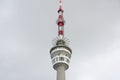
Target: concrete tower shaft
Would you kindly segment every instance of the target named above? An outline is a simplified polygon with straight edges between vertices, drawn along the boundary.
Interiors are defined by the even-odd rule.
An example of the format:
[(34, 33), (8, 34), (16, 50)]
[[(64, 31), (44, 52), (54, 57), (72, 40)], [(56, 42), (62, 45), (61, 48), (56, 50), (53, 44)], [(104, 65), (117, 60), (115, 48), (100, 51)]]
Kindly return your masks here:
[(57, 80), (65, 80), (65, 67), (63, 65), (59, 65), (61, 66), (58, 66), (56, 70), (57, 70)]

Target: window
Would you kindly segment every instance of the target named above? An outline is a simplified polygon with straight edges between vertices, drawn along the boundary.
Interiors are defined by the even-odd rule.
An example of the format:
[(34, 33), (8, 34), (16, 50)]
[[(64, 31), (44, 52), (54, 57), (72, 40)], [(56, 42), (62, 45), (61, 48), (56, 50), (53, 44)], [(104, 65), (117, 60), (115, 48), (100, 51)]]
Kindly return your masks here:
[(67, 53), (65, 56), (69, 57), (68, 56)]
[(67, 60), (67, 63), (69, 63), (69, 59), (65, 59)]
[(64, 61), (64, 57), (59, 57), (60, 62), (61, 61)]
[(58, 57), (57, 56), (56, 61), (58, 61)]

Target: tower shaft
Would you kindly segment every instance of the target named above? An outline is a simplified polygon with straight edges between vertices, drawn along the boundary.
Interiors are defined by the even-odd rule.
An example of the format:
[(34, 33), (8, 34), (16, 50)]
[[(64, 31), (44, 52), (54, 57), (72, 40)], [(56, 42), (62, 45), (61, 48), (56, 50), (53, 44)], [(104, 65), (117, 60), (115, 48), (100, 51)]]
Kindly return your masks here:
[(65, 80), (65, 69), (64, 65), (59, 65), (56, 70), (57, 70), (57, 80)]

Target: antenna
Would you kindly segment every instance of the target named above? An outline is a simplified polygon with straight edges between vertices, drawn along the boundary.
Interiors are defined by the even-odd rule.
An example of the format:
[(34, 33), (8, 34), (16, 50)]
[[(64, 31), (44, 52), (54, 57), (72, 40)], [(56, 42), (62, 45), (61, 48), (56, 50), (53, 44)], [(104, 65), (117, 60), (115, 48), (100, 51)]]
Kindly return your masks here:
[(63, 16), (62, 1), (63, 0), (60, 0), (59, 3), (58, 16), (57, 22), (58, 28), (58, 37), (62, 39), (64, 36), (64, 26), (65, 22)]

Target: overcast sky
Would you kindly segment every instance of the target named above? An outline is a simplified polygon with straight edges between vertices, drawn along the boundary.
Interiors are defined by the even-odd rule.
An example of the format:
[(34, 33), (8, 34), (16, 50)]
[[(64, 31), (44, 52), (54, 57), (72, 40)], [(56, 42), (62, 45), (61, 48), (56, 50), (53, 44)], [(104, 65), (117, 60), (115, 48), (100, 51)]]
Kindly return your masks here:
[[(57, 29), (56, 20), (58, 16), (57, 12), (58, 8), (58, 0), (0, 0), (0, 80), (56, 80), (56, 71), (52, 67), (49, 51), (52, 46), (52, 41), (57, 35)], [(64, 16), (66, 21), (65, 28), (65, 35), (70, 41), (70, 46), (73, 51), (70, 67), (66, 72), (66, 80), (120, 80), (120, 0), (63, 0)]]

